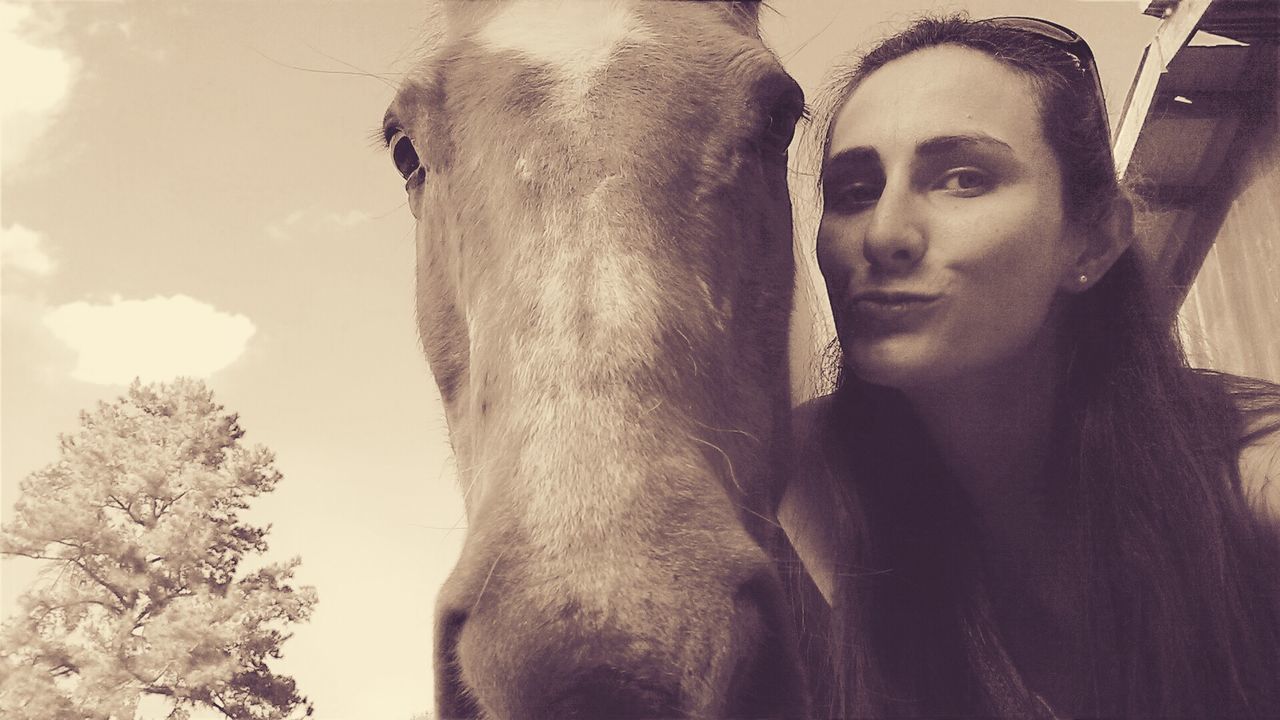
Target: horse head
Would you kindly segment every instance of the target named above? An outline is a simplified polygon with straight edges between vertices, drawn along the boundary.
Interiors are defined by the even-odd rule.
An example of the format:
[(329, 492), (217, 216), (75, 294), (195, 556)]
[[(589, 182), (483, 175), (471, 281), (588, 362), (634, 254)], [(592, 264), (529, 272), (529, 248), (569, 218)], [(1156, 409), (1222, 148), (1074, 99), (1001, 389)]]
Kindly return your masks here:
[(417, 312), (422, 346), (441, 393), (465, 499), (469, 529), (461, 558), (438, 597), (435, 657), (438, 711), (442, 716), (507, 718), (772, 716), (805, 714), (806, 690), (795, 637), (772, 552), (780, 537), (775, 515), (789, 429), (787, 330), (794, 277), (786, 151), (803, 105), (802, 92), (759, 38), (756, 2), (516, 1), (444, 3), (442, 36), (403, 84), (386, 116), (385, 134), (417, 221)]

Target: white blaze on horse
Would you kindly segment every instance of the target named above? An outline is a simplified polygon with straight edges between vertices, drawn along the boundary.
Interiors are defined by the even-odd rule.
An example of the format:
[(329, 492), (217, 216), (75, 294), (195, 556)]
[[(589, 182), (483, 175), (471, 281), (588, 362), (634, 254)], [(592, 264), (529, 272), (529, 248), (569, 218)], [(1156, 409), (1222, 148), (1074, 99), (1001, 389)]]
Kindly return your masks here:
[(417, 220), (417, 308), (423, 348), (440, 389), (466, 500), (469, 530), (461, 559), (438, 597), (435, 658), (438, 712), (445, 717), (538, 718), (603, 717), (774, 717), (806, 714), (807, 689), (774, 554), (780, 539), (775, 516), (789, 430), (787, 330), (794, 274), (785, 154), (803, 105), (802, 92), (759, 38), (756, 2), (515, 1), (444, 3), (442, 35), (425, 61), (408, 76), (386, 115), (385, 133)]

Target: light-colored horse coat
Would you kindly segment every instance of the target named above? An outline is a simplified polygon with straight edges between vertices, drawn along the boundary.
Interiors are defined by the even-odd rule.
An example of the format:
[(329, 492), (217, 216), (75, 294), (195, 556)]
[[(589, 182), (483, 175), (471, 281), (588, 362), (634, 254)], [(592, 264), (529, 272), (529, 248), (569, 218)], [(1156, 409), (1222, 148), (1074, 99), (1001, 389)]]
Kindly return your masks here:
[(807, 714), (808, 695), (775, 554), (781, 542), (775, 516), (789, 430), (786, 333), (794, 277), (785, 154), (804, 101), (799, 89), (759, 39), (756, 3), (514, 0), (507, 2), (445, 2), (443, 38), (407, 79), (387, 114), (385, 131), (417, 219), (418, 313), (423, 348), (440, 389), (466, 499), (469, 530), (462, 557), (437, 600), (437, 712), (444, 717), (771, 717)]

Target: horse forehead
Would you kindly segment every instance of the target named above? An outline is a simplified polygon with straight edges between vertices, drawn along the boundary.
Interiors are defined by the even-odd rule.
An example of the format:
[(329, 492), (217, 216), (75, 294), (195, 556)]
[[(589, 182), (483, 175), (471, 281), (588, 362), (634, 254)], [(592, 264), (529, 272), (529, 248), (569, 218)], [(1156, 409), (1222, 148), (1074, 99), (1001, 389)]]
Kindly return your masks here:
[(549, 3), (544, 0), (515, 0), (502, 6), (483, 23), (474, 37), (483, 48), (496, 53), (510, 53), (530, 64), (549, 68), (561, 78), (570, 94), (580, 97), (589, 89), (592, 82), (609, 64), (619, 50), (653, 42), (656, 38), (651, 29), (637, 16), (631, 3), (618, 0), (592, 0), (587, 2)]

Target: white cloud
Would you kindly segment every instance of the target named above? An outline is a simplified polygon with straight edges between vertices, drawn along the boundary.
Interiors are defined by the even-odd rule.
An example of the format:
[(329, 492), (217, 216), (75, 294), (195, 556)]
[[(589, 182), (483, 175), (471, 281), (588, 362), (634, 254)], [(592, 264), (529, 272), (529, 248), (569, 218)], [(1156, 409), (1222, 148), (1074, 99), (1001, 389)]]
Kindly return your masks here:
[(314, 208), (294, 211), (287, 216), (268, 225), (266, 229), (268, 236), (277, 241), (283, 241), (301, 235), (313, 235), (352, 227), (373, 220), (372, 216), (361, 210), (352, 209), (345, 212), (335, 211), (323, 211)]
[(50, 124), (65, 102), (79, 69), (79, 62), (61, 49), (50, 47), (33, 37), (33, 30), (46, 37), (55, 33), (60, 22), (47, 8), (37, 17), (33, 11), (35, 4), (0, 2), (0, 67), (5, 68), (4, 90), (0, 95), (0, 114), (4, 143), (0, 161), (6, 170), (16, 167)]
[(349, 227), (363, 223), (372, 219), (368, 214), (363, 211), (353, 209), (344, 213), (330, 213), (331, 221), (343, 227)]
[(85, 382), (99, 384), (128, 384), (136, 375), (146, 381), (169, 380), (177, 376), (206, 377), (230, 365), (243, 354), (256, 329), (253, 323), (243, 315), (225, 313), (204, 302), (180, 294), (170, 297), (156, 297), (146, 300), (126, 300), (116, 297), (107, 306), (75, 302), (56, 307), (43, 317), (44, 325), (79, 356), (72, 377)]
[(90, 35), (101, 35), (111, 33), (121, 36), (126, 39), (132, 38), (133, 32), (133, 21), (127, 21), (97, 20), (90, 23), (87, 30)]
[(44, 247), (44, 239), (40, 234), (24, 226), (15, 224), (11, 226), (0, 228), (0, 265), (6, 271), (13, 271), (40, 277), (51, 275), (56, 268), (56, 263)]

